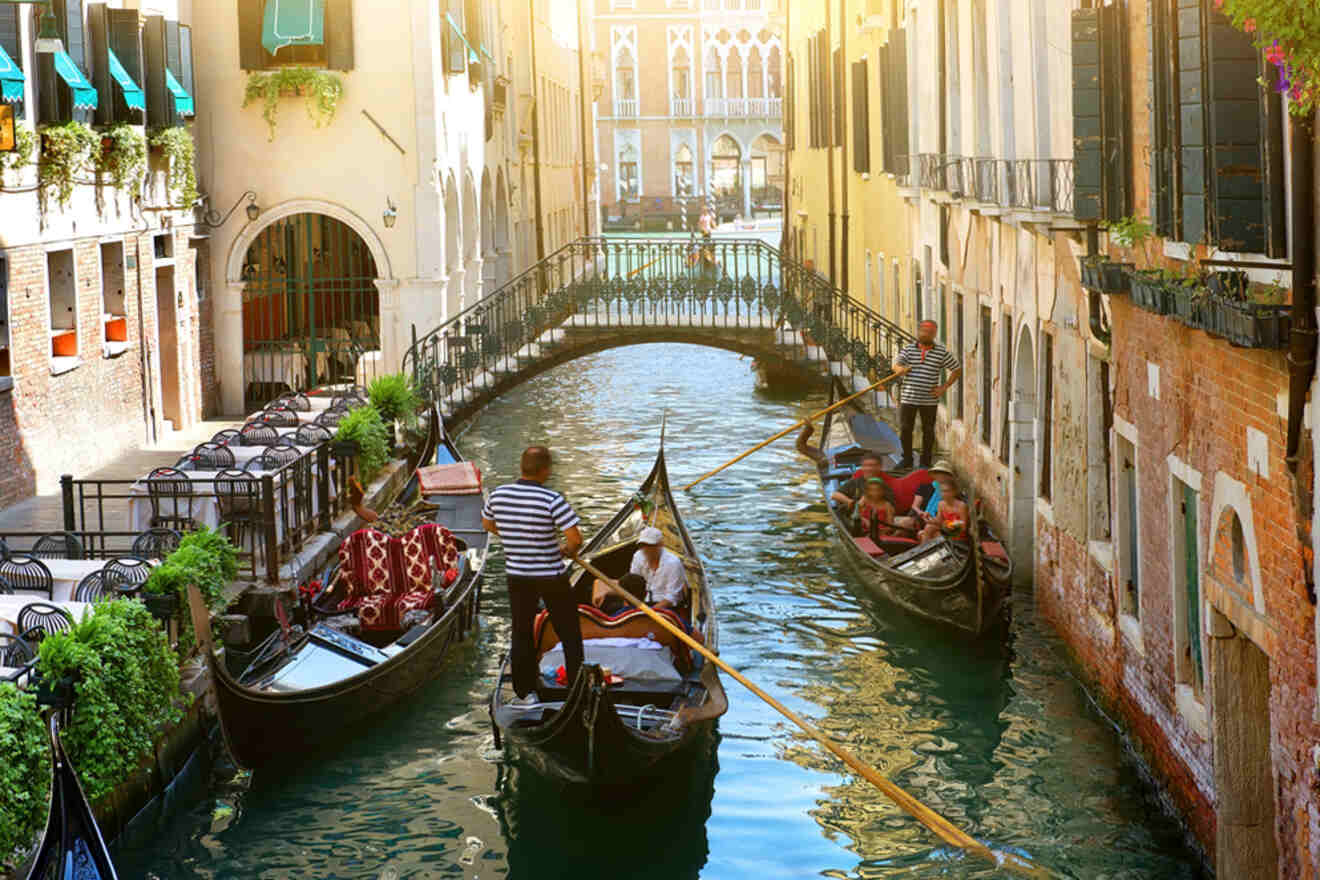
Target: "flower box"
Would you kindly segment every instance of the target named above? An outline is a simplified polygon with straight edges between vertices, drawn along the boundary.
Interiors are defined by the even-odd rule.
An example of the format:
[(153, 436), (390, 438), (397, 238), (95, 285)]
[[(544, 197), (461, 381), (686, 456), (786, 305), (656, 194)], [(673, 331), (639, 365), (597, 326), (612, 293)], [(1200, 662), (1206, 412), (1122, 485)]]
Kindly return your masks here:
[(360, 452), (359, 444), (355, 441), (351, 441), (331, 440), (331, 453), (338, 459), (346, 460), (357, 457)]
[(1133, 303), (1143, 309), (1159, 315), (1167, 315), (1170, 311), (1170, 299), (1166, 283), (1162, 278), (1155, 274), (1139, 272), (1130, 274), (1130, 287)]
[(177, 594), (170, 593), (164, 594), (153, 593), (142, 591), (139, 597), (150, 613), (159, 620), (168, 620), (174, 618), (179, 606), (179, 598)]
[(1222, 330), (1220, 334), (1234, 344), (1242, 347), (1266, 349), (1282, 349), (1287, 347), (1290, 340), (1292, 306), (1221, 300), (1214, 299), (1210, 306)]
[(1191, 288), (1180, 286), (1175, 286), (1167, 289), (1167, 293), (1170, 315), (1189, 327), (1206, 329), (1204, 312), (1205, 292), (1204, 288)]
[(1106, 260), (1093, 260), (1084, 258), (1080, 263), (1082, 283), (1084, 287), (1106, 293), (1126, 293), (1130, 290), (1129, 274), (1134, 268), (1132, 263), (1119, 263)]

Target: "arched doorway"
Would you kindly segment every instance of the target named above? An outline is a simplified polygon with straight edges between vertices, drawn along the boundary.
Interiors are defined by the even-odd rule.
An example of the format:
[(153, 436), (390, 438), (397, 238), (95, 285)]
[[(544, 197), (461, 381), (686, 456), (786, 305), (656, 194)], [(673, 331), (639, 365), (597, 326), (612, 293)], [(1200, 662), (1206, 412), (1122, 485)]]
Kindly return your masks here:
[(1012, 536), (1012, 549), (1015, 556), (1017, 577), (1022, 582), (1030, 582), (1034, 573), (1035, 502), (1036, 494), (1036, 368), (1033, 344), (1030, 332), (1024, 328), (1020, 335), (1013, 375), (1010, 433), (1013, 474), (1013, 490), (1011, 502)]
[(246, 408), (251, 410), (286, 388), (303, 389), (331, 382), (356, 382), (363, 353), (380, 351), (380, 316), (376, 261), (365, 241), (348, 224), (322, 213), (297, 213), (276, 220), (257, 233), (246, 252), (242, 270), (243, 382)]
[(717, 217), (722, 221), (735, 219), (743, 210), (742, 151), (737, 142), (729, 134), (723, 134), (713, 143), (711, 153), (710, 193), (714, 198)]
[(768, 133), (762, 133), (750, 146), (750, 200), (749, 213), (754, 217), (756, 210), (775, 211), (782, 209), (784, 180), (784, 148), (777, 138)]

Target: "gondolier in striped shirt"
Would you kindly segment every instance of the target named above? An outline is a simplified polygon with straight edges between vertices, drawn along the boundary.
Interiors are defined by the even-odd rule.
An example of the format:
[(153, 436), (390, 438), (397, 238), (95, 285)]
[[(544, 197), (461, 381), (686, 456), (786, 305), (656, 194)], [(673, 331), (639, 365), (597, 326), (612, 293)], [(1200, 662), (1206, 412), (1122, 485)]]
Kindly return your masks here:
[(568, 682), (574, 681), (583, 660), (583, 646), (575, 597), (563, 563), (583, 546), (578, 517), (563, 495), (544, 486), (551, 474), (551, 452), (544, 446), (530, 446), (523, 452), (520, 464), (521, 479), (493, 490), (481, 512), (485, 530), (500, 537), (505, 549), (507, 580), (512, 623), (511, 663), (514, 688), (521, 703), (530, 704), (539, 701), (535, 689), (538, 674), (533, 631), (539, 601), (543, 601), (563, 646)]
[[(918, 325), (917, 341), (900, 350), (895, 371), (901, 376), (900, 415), (900, 436), (902, 447), (902, 460), (898, 470), (910, 470), (913, 466), (913, 435), (916, 419), (919, 414), (922, 422), (922, 450), (920, 464), (921, 468), (930, 468), (933, 458), (936, 416), (939, 399), (960, 377), (962, 368), (955, 356), (936, 340), (937, 324), (927, 319)], [(947, 381), (940, 383), (943, 370), (950, 371)]]

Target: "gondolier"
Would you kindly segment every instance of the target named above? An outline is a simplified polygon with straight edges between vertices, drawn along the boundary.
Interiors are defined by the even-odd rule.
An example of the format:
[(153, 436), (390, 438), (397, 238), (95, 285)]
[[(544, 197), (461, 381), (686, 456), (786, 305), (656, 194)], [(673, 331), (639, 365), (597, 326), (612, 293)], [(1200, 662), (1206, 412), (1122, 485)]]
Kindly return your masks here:
[[(576, 553), (582, 546), (579, 518), (563, 495), (543, 485), (550, 478), (552, 462), (550, 451), (544, 446), (530, 446), (523, 452), (520, 463), (521, 479), (495, 489), (490, 495), (482, 512), (483, 528), (500, 537), (504, 545), (512, 626), (510, 660), (514, 689), (521, 701), (534, 704), (538, 699), (535, 690), (538, 675), (533, 633), (538, 599), (543, 601), (562, 643), (568, 681), (573, 681), (583, 660), (582, 637), (573, 590), (563, 565), (563, 559)], [(563, 533), (563, 546), (557, 539)]]
[[(894, 370), (901, 375), (900, 416), (900, 436), (902, 448), (902, 460), (898, 469), (907, 470), (913, 468), (913, 435), (916, 419), (919, 414), (922, 422), (922, 448), (920, 466), (927, 469), (931, 466), (934, 448), (936, 415), (939, 399), (961, 376), (962, 368), (956, 357), (935, 339), (937, 326), (934, 321), (927, 320), (920, 323), (916, 341), (901, 350)], [(941, 384), (940, 379), (944, 370), (949, 370), (949, 378)]]

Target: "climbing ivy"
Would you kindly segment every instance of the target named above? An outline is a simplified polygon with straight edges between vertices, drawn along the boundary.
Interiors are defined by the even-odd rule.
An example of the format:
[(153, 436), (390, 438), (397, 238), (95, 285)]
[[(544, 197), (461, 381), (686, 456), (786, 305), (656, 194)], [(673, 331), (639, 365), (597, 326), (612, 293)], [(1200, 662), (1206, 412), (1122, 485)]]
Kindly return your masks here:
[(95, 168), (98, 174), (108, 175), (111, 185), (117, 189), (133, 194), (140, 183), (146, 166), (147, 148), (146, 139), (133, 125), (119, 124), (101, 131), (101, 151), (95, 155)]
[(198, 197), (195, 163), (195, 144), (191, 134), (183, 126), (153, 129), (148, 138), (150, 146), (161, 150), (169, 159), (168, 187), (177, 198), (175, 207), (184, 210), (191, 209)]
[(14, 850), (30, 844), (45, 818), (50, 780), (49, 748), (43, 722), (37, 710), (33, 693), (20, 690), (11, 683), (0, 683), (0, 875)]
[(30, 164), (36, 149), (36, 135), (30, 128), (16, 125), (14, 130), (15, 136), (15, 150), (11, 152), (0, 153), (0, 184), (3, 184), (3, 172), (20, 169)]
[(301, 67), (287, 67), (274, 72), (250, 74), (245, 87), (243, 108), (259, 101), (262, 105), (262, 115), (269, 128), (269, 139), (273, 141), (276, 133), (279, 102), (284, 95), (301, 95), (305, 97), (308, 115), (318, 128), (333, 121), (344, 90), (343, 84), (339, 77), (324, 71)]
[(43, 215), (47, 211), (50, 197), (54, 195), (61, 209), (66, 208), (73, 194), (77, 175), (91, 170), (92, 151), (98, 144), (97, 135), (82, 122), (72, 121), (61, 125), (46, 125), (39, 129), (42, 145), (42, 150), (38, 174), (40, 204)]

